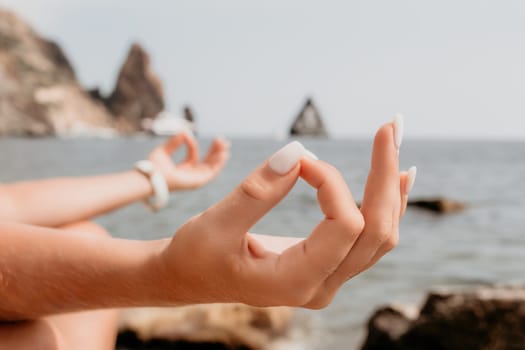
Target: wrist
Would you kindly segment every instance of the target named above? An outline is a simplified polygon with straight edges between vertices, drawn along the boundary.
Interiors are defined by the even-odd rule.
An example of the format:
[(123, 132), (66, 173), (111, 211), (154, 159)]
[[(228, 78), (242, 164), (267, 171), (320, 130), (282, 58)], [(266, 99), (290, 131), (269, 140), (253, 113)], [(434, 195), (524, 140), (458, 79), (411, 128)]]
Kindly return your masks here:
[(142, 160), (135, 163), (134, 167), (137, 172), (141, 174), (148, 179), (151, 187), (151, 191), (152, 195), (148, 197), (144, 200), (144, 204), (153, 211), (157, 211), (161, 209), (166, 206), (169, 200), (169, 190), (167, 182), (163, 174), (158, 170), (153, 162), (149, 160)]
[(196, 303), (195, 295), (199, 293), (199, 289), (184, 278), (183, 270), (189, 266), (182, 264), (178, 259), (174, 259), (174, 254), (183, 259), (190, 257), (183, 257), (172, 250), (173, 238), (168, 238), (158, 241), (157, 250), (145, 271), (150, 276), (154, 276), (155, 280), (151, 283), (153, 290), (149, 292), (149, 297), (155, 300), (158, 305), (165, 306), (181, 306)]
[(170, 239), (161, 239), (152, 241), (139, 241), (129, 242), (128, 249), (126, 249), (126, 254), (131, 261), (127, 264), (130, 270), (117, 278), (122, 278), (124, 288), (122, 297), (133, 301), (133, 306), (164, 306), (173, 304), (169, 297), (166, 270), (162, 258), (163, 253), (169, 243)]

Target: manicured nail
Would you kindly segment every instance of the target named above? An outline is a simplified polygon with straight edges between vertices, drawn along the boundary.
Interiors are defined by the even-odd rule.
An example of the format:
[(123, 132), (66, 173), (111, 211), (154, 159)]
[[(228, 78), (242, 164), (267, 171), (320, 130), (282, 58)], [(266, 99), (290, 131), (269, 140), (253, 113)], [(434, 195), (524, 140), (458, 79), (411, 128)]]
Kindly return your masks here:
[(268, 164), (271, 169), (278, 174), (283, 175), (287, 173), (297, 164), (301, 157), (305, 155), (305, 148), (301, 143), (297, 141), (293, 141), (282, 148), (273, 155), (269, 160)]
[(406, 186), (405, 191), (406, 195), (408, 195), (412, 189), (414, 185), (416, 177), (417, 172), (417, 168), (414, 166), (413, 166), (408, 169), (408, 170)]
[(394, 140), (396, 148), (399, 150), (400, 147), (402, 142), (404, 130), (404, 119), (402, 115), (400, 114), (396, 114), (393, 121), (394, 125)]
[(307, 149), (305, 149), (305, 153), (304, 155), (309, 158), (315, 160), (319, 160), (319, 158), (312, 152)]

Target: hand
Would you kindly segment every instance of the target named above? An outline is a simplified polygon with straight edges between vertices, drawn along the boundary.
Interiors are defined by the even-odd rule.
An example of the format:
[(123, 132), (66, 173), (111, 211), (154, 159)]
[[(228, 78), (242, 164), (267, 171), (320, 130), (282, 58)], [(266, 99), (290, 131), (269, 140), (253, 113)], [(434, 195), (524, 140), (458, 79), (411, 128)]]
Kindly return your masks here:
[[(345, 281), (368, 268), (397, 244), (399, 219), (406, 205), (407, 174), (399, 175), (397, 149), (394, 143), (394, 129), (392, 124), (386, 124), (376, 135), (371, 167), (361, 211), (357, 206), (340, 173), (329, 164), (305, 157), (304, 148), (297, 143), (289, 144), (256, 170), (222, 201), (185, 223), (177, 232), (167, 247), (160, 255), (160, 275), (165, 282), (160, 287), (173, 302), (179, 304), (213, 302), (239, 302), (259, 306), (283, 305), (321, 308), (329, 304), (336, 292)], [(299, 176), (316, 189), (319, 205), (325, 216), (306, 239), (280, 238), (249, 234), (248, 230), (290, 192)]]
[[(198, 188), (206, 184), (218, 175), (224, 166), (229, 156), (229, 143), (221, 138), (214, 139), (207, 154), (203, 160), (199, 160), (198, 144), (193, 137), (185, 133), (181, 133), (170, 138), (168, 141), (154, 149), (149, 156), (149, 160), (153, 162), (157, 168), (164, 176), (167, 182), (170, 191), (190, 189)], [(172, 154), (184, 145), (187, 147), (187, 154), (185, 160), (178, 164), (175, 164), (172, 158)]]

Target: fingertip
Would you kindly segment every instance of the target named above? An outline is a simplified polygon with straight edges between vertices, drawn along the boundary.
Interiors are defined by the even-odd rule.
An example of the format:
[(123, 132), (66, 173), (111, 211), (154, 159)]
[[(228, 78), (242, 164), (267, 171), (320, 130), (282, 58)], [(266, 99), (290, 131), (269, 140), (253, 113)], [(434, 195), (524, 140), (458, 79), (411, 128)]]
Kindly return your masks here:
[(376, 133), (374, 141), (374, 147), (389, 148), (396, 149), (396, 144), (394, 138), (395, 132), (395, 128), (393, 123), (386, 123), (381, 126)]
[(213, 143), (215, 147), (216, 146), (220, 146), (219, 147), (227, 150), (231, 148), (231, 143), (229, 140), (222, 136), (219, 136), (215, 138)]
[(275, 173), (280, 175), (284, 175), (286, 174), (296, 167), (299, 162), (304, 155), (305, 149), (303, 145), (298, 141), (292, 141), (283, 147), (271, 156), (267, 163), (269, 168)]
[(408, 176), (408, 171), (404, 171), (400, 172), (400, 189), (401, 193), (405, 193), (406, 184)]
[(372, 169), (377, 169), (381, 173), (399, 174), (399, 163), (398, 150), (396, 147), (394, 139), (394, 127), (392, 123), (387, 123), (380, 127), (376, 133), (373, 147), (371, 165)]

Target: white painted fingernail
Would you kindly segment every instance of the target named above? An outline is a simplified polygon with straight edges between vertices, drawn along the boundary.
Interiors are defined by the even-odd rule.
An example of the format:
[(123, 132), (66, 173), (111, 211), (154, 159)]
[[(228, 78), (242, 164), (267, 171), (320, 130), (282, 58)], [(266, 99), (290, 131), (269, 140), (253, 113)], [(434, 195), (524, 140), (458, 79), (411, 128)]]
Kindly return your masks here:
[(406, 184), (405, 193), (408, 195), (411, 191), (414, 185), (417, 173), (417, 168), (414, 166), (413, 166), (408, 169), (407, 181)]
[(400, 147), (402, 142), (404, 130), (404, 119), (402, 115), (398, 113), (394, 117), (393, 124), (394, 122), (394, 140), (396, 148), (399, 150)]
[(278, 174), (283, 175), (287, 173), (297, 164), (301, 157), (305, 155), (305, 148), (301, 143), (297, 141), (293, 141), (288, 144), (275, 153), (269, 160), (268, 164), (271, 169)]
[(312, 152), (307, 149), (305, 149), (305, 153), (304, 155), (309, 158), (315, 160), (319, 160), (319, 158)]

